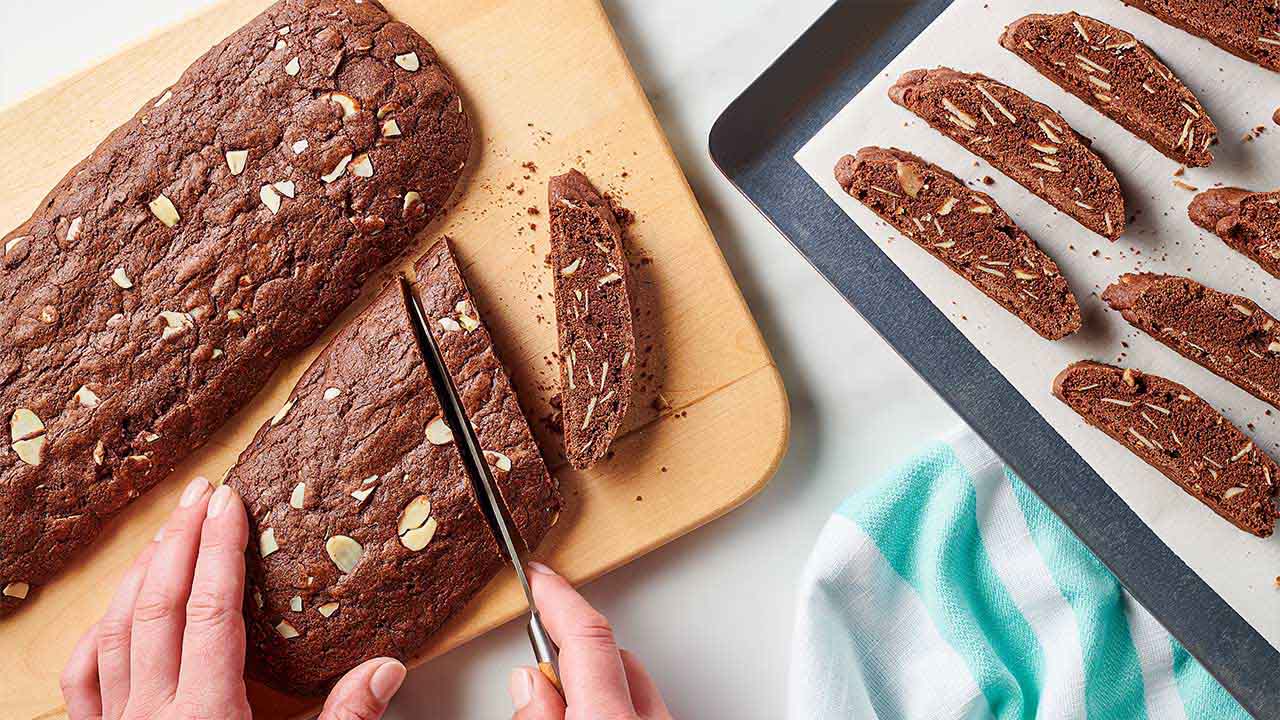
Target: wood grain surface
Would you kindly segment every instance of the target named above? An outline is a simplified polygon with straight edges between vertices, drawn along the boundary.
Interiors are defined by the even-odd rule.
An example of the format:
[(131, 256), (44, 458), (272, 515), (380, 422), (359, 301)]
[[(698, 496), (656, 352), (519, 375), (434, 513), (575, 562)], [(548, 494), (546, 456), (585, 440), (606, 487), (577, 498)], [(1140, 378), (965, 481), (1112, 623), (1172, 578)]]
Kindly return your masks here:
[[(0, 623), (0, 718), (63, 718), (58, 674), (76, 639), (103, 612), (118, 578), (170, 511), (186, 481), (198, 474), (220, 478), (337, 327), (349, 322), (380, 286), (442, 234), (452, 238), (470, 285), (566, 498), (567, 508), (538, 555), (577, 583), (597, 577), (717, 517), (747, 499), (769, 480), (786, 449), (788, 404), (778, 372), (672, 152), (597, 0), (385, 0), (389, 10), (433, 43), (457, 79), (477, 129), (475, 150), (450, 212), (423, 233), (413, 251), (369, 282), (363, 295), (310, 350), (282, 367), (259, 396), (155, 490), (134, 503), (67, 572), (32, 597), (31, 604)], [(562, 462), (559, 439), (543, 423), (557, 389), (554, 316), (547, 252), (546, 180), (571, 167), (578, 168), (637, 215), (628, 233), (628, 251), (637, 267), (639, 352), (637, 398), (610, 460), (589, 471), (574, 471)], [(228, 0), (0, 113), (0, 227), (12, 228), (24, 221), (51, 187), (145, 101), (162, 93), (194, 59), (269, 5), (268, 0)], [(414, 663), (423, 662), (520, 614), (524, 602), (514, 578), (504, 573), (436, 636)], [(315, 702), (285, 697), (254, 685), (250, 691), (257, 718), (307, 717)]]

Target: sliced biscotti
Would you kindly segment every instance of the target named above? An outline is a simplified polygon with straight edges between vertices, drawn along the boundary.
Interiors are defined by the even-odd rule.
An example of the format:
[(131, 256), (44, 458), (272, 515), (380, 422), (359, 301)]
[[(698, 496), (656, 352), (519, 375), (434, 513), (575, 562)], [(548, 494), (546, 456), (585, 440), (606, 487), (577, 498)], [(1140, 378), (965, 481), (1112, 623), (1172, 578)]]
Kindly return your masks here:
[(558, 336), (565, 455), (572, 466), (580, 469), (589, 467), (605, 455), (630, 405), (634, 372), (636, 346), (628, 264), (620, 228), (610, 204), (580, 171), (573, 170), (551, 179), (549, 187), (551, 254)]
[[(285, 692), (318, 694), (348, 669), (368, 658), (385, 655), (403, 659), (413, 655), (442, 623), (464, 606), (505, 563), (482, 511), (416, 345), (400, 288), (393, 282), (320, 353), (274, 418), (262, 427), (226, 479), (245, 499), (251, 526), (244, 610), (247, 622), (250, 674)], [(560, 498), (446, 245), (439, 244), (418, 263), (418, 290), (450, 369), (523, 542), (535, 548), (560, 508)]]
[(1133, 325), (1183, 355), (1273, 406), (1280, 407), (1280, 329), (1275, 318), (1246, 297), (1216, 291), (1184, 277), (1148, 273), (1124, 274), (1103, 292), (1102, 299)]
[(844, 190), (1048, 340), (1057, 340), (1081, 328), (1081, 309), (1057, 266), (1013, 221), (990, 196), (970, 189), (951, 173), (908, 152), (894, 148), (865, 147), (854, 156), (843, 156), (835, 167), (835, 177)]
[(1263, 538), (1272, 535), (1278, 514), (1275, 503), (1276, 483), (1280, 466), (1206, 402), (1180, 384), (1158, 376), (1084, 360), (1068, 366), (1054, 380), (1052, 392), (1090, 424), (1097, 427), (1240, 529)]
[(1230, 53), (1274, 71), (1280, 71), (1280, 22), (1274, 0), (1124, 0), (1125, 3), (1149, 13), (1164, 22), (1206, 39)]
[(1188, 166), (1208, 166), (1214, 158), (1208, 149), (1217, 139), (1218, 130), (1197, 98), (1151, 50), (1130, 33), (1090, 17), (1070, 12), (1059, 14), (1030, 14), (1009, 25), (1000, 38), (1001, 45), (1021, 57), (1046, 77), (1107, 116), (1173, 160)]
[(1280, 277), (1280, 191), (1254, 192), (1235, 187), (1212, 188), (1195, 196), (1189, 206), (1188, 214), (1193, 223), (1217, 235), (1233, 249), (1248, 257), (1273, 276)]
[(376, 3), (347, 0), (282, 0), (196, 61), (182, 77), (113, 133), (53, 189), (28, 221), (0, 242), (0, 419), (16, 427), (0, 455), (0, 584), (20, 588), (0, 596), (0, 613), (14, 608), (27, 589), (51, 578), (64, 564), (82, 556), (107, 520), (164, 477), (260, 389), (280, 362), (307, 345), (356, 297), (366, 276), (408, 247), (414, 236), (443, 208), (469, 151), (470, 127), (455, 86), (428, 43), (408, 26), (392, 21)]
[(948, 68), (907, 71), (889, 90), (890, 99), (921, 117), (929, 124), (1092, 231), (1115, 241), (1123, 233), (1126, 219), (1124, 199), (1116, 175), (1056, 111), (985, 75), (964, 73)]

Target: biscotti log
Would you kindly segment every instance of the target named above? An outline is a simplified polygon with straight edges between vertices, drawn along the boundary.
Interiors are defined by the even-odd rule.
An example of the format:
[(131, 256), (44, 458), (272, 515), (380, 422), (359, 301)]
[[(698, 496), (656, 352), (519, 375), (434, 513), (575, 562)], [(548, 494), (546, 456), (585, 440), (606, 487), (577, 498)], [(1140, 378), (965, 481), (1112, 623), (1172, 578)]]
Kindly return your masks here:
[(1126, 4), (1147, 12), (1164, 22), (1203, 38), (1234, 55), (1274, 71), (1280, 71), (1280, 25), (1274, 0), (1123, 0)]
[(966, 74), (946, 67), (930, 70), (919, 69), (907, 72), (888, 90), (890, 99), (924, 119), (933, 128), (946, 135), (1093, 232), (1115, 241), (1123, 232), (1126, 220), (1124, 200), (1117, 177), (1056, 110), (982, 74)]
[(1056, 15), (1034, 14), (1025, 16), (1008, 26), (1000, 38), (1001, 45), (1029, 63), (1047, 78), (1107, 116), (1173, 160), (1189, 166), (1208, 166), (1214, 159), (1208, 148), (1216, 141), (1218, 130), (1197, 98), (1151, 50), (1130, 33), (1090, 17), (1071, 12)]
[(1176, 351), (1262, 400), (1280, 408), (1280, 329), (1275, 318), (1247, 297), (1220, 292), (1183, 277), (1146, 273), (1123, 275), (1103, 292), (1102, 298), (1130, 323)]
[(29, 587), (44, 582), (91, 543), (106, 521), (163, 478), (257, 392), (282, 360), (312, 341), (357, 294), (367, 275), (401, 252), (446, 203), (467, 156), (471, 131), (454, 84), (425, 40), (404, 24), (393, 22), (377, 3), (348, 0), (282, 0), (204, 55), (172, 86), (111, 135), (57, 185), (27, 222), (4, 238), (0, 284), (0, 410), (11, 425), (11, 452), (0, 453), (0, 582), (10, 589), (0, 597), (0, 612), (14, 609)]
[(854, 156), (842, 156), (835, 168), (835, 178), (845, 191), (1048, 340), (1059, 339), (1077, 331), (1081, 325), (1080, 307), (1056, 264), (1026, 235), (989, 195), (969, 189), (951, 173), (908, 152), (895, 148), (865, 147)]
[(1233, 249), (1248, 257), (1273, 276), (1280, 277), (1280, 191), (1255, 192), (1233, 187), (1212, 188), (1195, 196), (1189, 206), (1188, 215), (1193, 223), (1215, 234)]
[(1278, 515), (1275, 503), (1276, 481), (1280, 466), (1207, 403), (1182, 385), (1158, 376), (1083, 360), (1067, 367), (1054, 380), (1052, 392), (1090, 424), (1102, 430), (1224, 518), (1245, 531), (1261, 537), (1271, 536)]
[(551, 179), (548, 189), (552, 267), (555, 296), (561, 382), (560, 386), (566, 459), (577, 469), (588, 468), (605, 456), (630, 406), (636, 351), (630, 273), (620, 228), (611, 206), (582, 173), (574, 170)]
[[(318, 694), (356, 663), (383, 655), (404, 659), (414, 654), (443, 622), (458, 611), (506, 564), (481, 508), (420, 355), (399, 286), (393, 283), (331, 342), (308, 369), (276, 416), (261, 428), (225, 481), (244, 496), (251, 526), (245, 605), (251, 675), (289, 693)], [(559, 510), (561, 500), (447, 246), (441, 241), (417, 265), (419, 295), (520, 536), (528, 547), (537, 547)]]

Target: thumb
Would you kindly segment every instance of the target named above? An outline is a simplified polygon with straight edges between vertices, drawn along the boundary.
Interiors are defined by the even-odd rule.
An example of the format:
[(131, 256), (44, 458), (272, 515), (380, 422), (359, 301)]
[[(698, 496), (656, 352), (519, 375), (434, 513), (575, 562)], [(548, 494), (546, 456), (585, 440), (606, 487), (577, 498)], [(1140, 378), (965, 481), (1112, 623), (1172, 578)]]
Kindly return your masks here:
[(549, 680), (537, 669), (529, 667), (518, 667), (512, 671), (509, 681), (509, 691), (515, 710), (512, 720), (564, 720), (566, 709), (564, 701)]
[(389, 702), (399, 688), (406, 675), (406, 669), (399, 661), (387, 658), (374, 658), (352, 669), (338, 682), (329, 694), (318, 720), (379, 720), (387, 708)]

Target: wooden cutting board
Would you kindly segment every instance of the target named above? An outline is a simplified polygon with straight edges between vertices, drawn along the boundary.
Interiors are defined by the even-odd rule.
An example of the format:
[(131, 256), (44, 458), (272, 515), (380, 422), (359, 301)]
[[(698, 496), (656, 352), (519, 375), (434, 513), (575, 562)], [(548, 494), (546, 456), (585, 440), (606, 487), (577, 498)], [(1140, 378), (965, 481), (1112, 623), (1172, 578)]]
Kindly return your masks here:
[[(538, 555), (575, 582), (587, 582), (738, 506), (766, 483), (786, 450), (789, 412), (780, 376), (598, 0), (384, 0), (389, 10), (433, 43), (458, 80), (477, 129), (475, 150), (450, 212), (421, 235), (402, 267), (441, 235), (451, 236), (467, 277), (567, 501), (567, 508)], [(557, 387), (554, 317), (547, 254), (546, 180), (574, 166), (637, 214), (627, 237), (638, 280), (640, 345), (638, 395), (612, 459), (589, 472), (574, 471), (561, 461), (558, 439), (543, 424)], [(295, 381), (336, 328), (351, 320), (393, 272), (392, 268), (370, 280), (365, 293), (314, 347), (276, 373), (267, 389), (159, 487), (133, 504), (65, 574), (33, 596), (32, 603), (0, 624), (0, 717), (48, 718), (65, 716), (57, 676), (78, 636), (100, 616), (119, 577), (176, 503), (179, 490), (197, 473), (220, 478), (260, 425), (283, 403)], [(271, 4), (266, 0), (230, 0), (0, 113), (0, 229), (24, 222), (49, 188), (146, 100), (163, 92), (195, 58)], [(423, 662), (518, 615), (524, 602), (513, 576), (504, 573), (434, 638), (415, 663)], [(314, 705), (255, 687), (250, 690), (257, 718), (304, 716)]]

